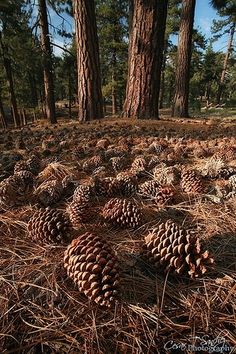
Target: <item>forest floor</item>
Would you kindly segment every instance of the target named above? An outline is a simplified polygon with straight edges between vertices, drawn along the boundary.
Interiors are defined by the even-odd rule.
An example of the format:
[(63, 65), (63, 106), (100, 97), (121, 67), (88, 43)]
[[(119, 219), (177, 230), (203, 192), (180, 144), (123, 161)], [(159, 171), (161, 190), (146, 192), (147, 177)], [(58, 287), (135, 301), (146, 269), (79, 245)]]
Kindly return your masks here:
[[(236, 120), (235, 111), (224, 111), (224, 118), (214, 112), (191, 119), (171, 119), (168, 111), (163, 110), (159, 121), (150, 120), (146, 121), (126, 120), (115, 117), (83, 124), (61, 118), (56, 126), (49, 126), (47, 122), (39, 121), (20, 130), (13, 130), (0, 135), (0, 233), (2, 241), (0, 247), (0, 352), (29, 354), (48, 353), (86, 353), (90, 354), (139, 353), (234, 353), (236, 348), (236, 185), (233, 177), (236, 173)], [(89, 300), (68, 277), (63, 265), (63, 256), (67, 245), (41, 244), (30, 238), (27, 224), (39, 207), (45, 208), (47, 204), (38, 199), (37, 191), (42, 184), (55, 179), (59, 182), (68, 174), (73, 182), (71, 189), (49, 204), (65, 213), (73, 197), (74, 188), (78, 185), (94, 185), (95, 176), (101, 180), (111, 176), (114, 180), (121, 171), (134, 174), (136, 191), (132, 196), (126, 197), (135, 204), (143, 216), (141, 224), (135, 229), (117, 227), (104, 220), (102, 211), (106, 203), (116, 195), (96, 195), (88, 209), (88, 213), (92, 210), (95, 216), (73, 227), (72, 237), (78, 237), (85, 232), (92, 232), (105, 238), (115, 252), (119, 262), (121, 283), (119, 299), (113, 308), (106, 309)], [(198, 278), (192, 280), (187, 272), (180, 275), (169, 272), (165, 273), (161, 267), (156, 267), (141, 255), (145, 237), (157, 225), (168, 220), (193, 231), (197, 234), (204, 250), (208, 250), (214, 259), (214, 265)], [(7, 194), (5, 187), (7, 178), (15, 173), (18, 161), (27, 161), (34, 153), (40, 158), (40, 171), (34, 175), (32, 188), (26, 190), (23, 195), (16, 191)], [(145, 198), (140, 192), (142, 184), (155, 179), (161, 187), (169, 187), (175, 196), (164, 203), (158, 203), (154, 198)], [(193, 171), (202, 187), (201, 191), (194, 189), (194, 180), (190, 181), (187, 188), (182, 183), (184, 168)], [(112, 157), (122, 157), (123, 166), (113, 167)]]

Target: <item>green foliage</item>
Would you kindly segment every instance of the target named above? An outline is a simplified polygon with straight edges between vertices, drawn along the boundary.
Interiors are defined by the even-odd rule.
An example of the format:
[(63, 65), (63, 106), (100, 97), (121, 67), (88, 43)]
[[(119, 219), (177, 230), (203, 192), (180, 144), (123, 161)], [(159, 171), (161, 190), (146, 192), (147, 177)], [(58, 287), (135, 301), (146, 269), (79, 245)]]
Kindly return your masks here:
[[(3, 58), (7, 58), (11, 63), (11, 67), (14, 80), (14, 84), (16, 96), (18, 103), (23, 106), (33, 106), (37, 105), (37, 100), (36, 87), (32, 88), (32, 81), (34, 81), (36, 86), (40, 86), (42, 81), (41, 62), (40, 50), (38, 40), (32, 35), (32, 31), (29, 27), (29, 19), (30, 13), (27, 8), (24, 1), (18, 1), (14, 2), (14, 7), (11, 1), (7, 1), (9, 5), (6, 11), (4, 10), (0, 11), (1, 44), (0, 53), (0, 64), (3, 68)], [(2, 93), (7, 105), (7, 97), (8, 97), (5, 72), (1, 78), (2, 84), (3, 86)]]
[(115, 92), (116, 96), (121, 101), (124, 96), (126, 78), (128, 54), (128, 0), (97, 0), (96, 5), (97, 21), (99, 42), (102, 79), (102, 88), (104, 96), (107, 100), (110, 100), (112, 92)]

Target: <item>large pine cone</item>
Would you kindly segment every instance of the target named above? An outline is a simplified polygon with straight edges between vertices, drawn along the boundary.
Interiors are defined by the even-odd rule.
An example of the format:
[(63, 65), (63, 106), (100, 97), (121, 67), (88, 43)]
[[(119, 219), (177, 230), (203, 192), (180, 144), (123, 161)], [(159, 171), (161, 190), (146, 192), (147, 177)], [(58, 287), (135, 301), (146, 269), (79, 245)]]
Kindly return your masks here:
[(164, 267), (165, 271), (171, 270), (179, 274), (186, 272), (193, 278), (198, 277), (206, 272), (206, 265), (213, 264), (213, 258), (210, 257), (208, 251), (203, 252), (197, 235), (188, 230), (183, 229), (169, 219), (166, 223), (162, 223), (145, 237), (144, 254), (147, 258), (157, 266), (161, 266)]
[(200, 176), (197, 175), (195, 171), (187, 170), (183, 170), (181, 174), (181, 180), (180, 184), (183, 191), (184, 192), (190, 194), (200, 194), (204, 192), (204, 188)]
[(63, 243), (68, 243), (70, 240), (70, 224), (69, 220), (66, 215), (62, 212), (58, 210), (54, 209), (47, 208), (45, 209), (41, 209), (37, 210), (31, 218), (28, 224), (28, 231), (31, 238), (36, 241), (40, 243), (56, 243), (58, 244)]
[(65, 252), (64, 261), (64, 265), (67, 271), (68, 276), (72, 278), (79, 288), (79, 290), (85, 294), (89, 299), (94, 301), (101, 306), (111, 307), (117, 298), (119, 283), (119, 275), (117, 259), (113, 251), (107, 243), (106, 240), (90, 233), (86, 233), (78, 238), (73, 240)]
[(105, 220), (112, 223), (112, 224), (123, 227), (131, 228), (135, 228), (139, 226), (141, 222), (141, 213), (137, 206), (130, 201), (125, 199), (113, 198), (107, 203), (105, 205), (103, 209), (102, 214)]

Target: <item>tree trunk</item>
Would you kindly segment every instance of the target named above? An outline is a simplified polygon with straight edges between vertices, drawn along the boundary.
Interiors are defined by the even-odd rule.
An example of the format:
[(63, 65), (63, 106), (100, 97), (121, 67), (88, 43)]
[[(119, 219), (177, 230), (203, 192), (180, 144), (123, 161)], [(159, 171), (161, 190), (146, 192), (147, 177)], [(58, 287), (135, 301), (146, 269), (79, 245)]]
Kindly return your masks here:
[(180, 28), (179, 38), (178, 45), (177, 66), (176, 71), (175, 92), (173, 105), (172, 110), (172, 116), (181, 117), (189, 117), (188, 107), (189, 93), (190, 69), (192, 50), (192, 39), (194, 16), (196, 0), (183, 0)]
[(233, 41), (235, 31), (236, 23), (236, 22), (234, 22), (230, 30), (230, 35), (225, 56), (222, 72), (220, 81), (217, 94), (217, 98), (216, 103), (219, 104), (220, 104), (222, 96), (224, 85), (225, 77), (229, 59), (232, 51)]
[(71, 120), (72, 116), (72, 88), (71, 67), (69, 67), (68, 80), (68, 88), (69, 108), (68, 106), (69, 110), (69, 117)]
[(11, 60), (5, 55), (6, 49), (5, 45), (3, 43), (2, 38), (2, 34), (0, 31), (0, 43), (2, 51), (2, 56), (4, 69), (5, 69), (8, 86), (9, 90), (11, 107), (13, 119), (14, 119), (14, 123), (15, 127), (20, 127), (20, 118), (18, 113), (17, 104), (14, 87), (13, 77), (11, 64)]
[(53, 83), (52, 60), (52, 55), (50, 41), (50, 36), (48, 27), (47, 8), (46, 4), (46, 0), (39, 0), (40, 25), (41, 29), (41, 43), (43, 58), (43, 62), (44, 84), (45, 95), (46, 115), (47, 119), (52, 123), (56, 123), (57, 121), (55, 111), (54, 85)]
[(1, 95), (0, 96), (0, 111), (1, 121), (3, 129), (7, 129), (7, 122), (6, 117), (3, 106)]
[(103, 103), (101, 85), (99, 53), (97, 30), (95, 14), (95, 9), (94, 0), (74, 0), (74, 12), (76, 36), (77, 52), (78, 80), (78, 116), (80, 121), (86, 121), (94, 119), (99, 119), (103, 117)]
[(165, 29), (168, 1), (157, 0), (134, 0), (134, 5), (133, 22), (129, 47), (129, 66), (126, 90), (126, 96), (123, 109), (123, 117), (134, 117), (144, 119), (149, 119), (153, 118), (158, 119), (158, 102), (160, 86), (160, 80), (162, 60)]
[(114, 48), (113, 52), (112, 63), (112, 78), (111, 76), (112, 82), (112, 94), (111, 92), (112, 100), (112, 114), (115, 115), (117, 114), (117, 104), (116, 81), (115, 74), (117, 61), (116, 58), (116, 52)]
[(165, 92), (165, 71), (166, 65), (167, 55), (168, 39), (166, 39), (164, 45), (163, 55), (163, 59), (161, 73), (161, 77), (160, 92), (159, 105), (159, 109), (162, 109), (163, 107), (164, 98)]
[(28, 73), (28, 77), (31, 93), (31, 101), (33, 106), (36, 107), (38, 104), (38, 98), (36, 82), (34, 74), (31, 74), (29, 71)]

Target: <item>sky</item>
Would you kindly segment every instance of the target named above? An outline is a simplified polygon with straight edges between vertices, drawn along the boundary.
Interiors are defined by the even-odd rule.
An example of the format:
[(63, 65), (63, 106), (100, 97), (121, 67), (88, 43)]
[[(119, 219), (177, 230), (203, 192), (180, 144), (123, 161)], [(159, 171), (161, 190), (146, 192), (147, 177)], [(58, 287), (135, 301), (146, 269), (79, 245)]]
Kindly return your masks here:
[[(209, 0), (196, 0), (195, 19), (194, 23), (194, 27), (198, 29), (201, 33), (205, 35), (206, 39), (212, 38), (211, 29), (212, 23), (214, 19), (219, 19), (219, 16), (217, 16), (217, 12), (209, 5)], [(227, 47), (227, 35), (226, 35), (213, 43), (213, 48), (217, 51), (221, 51), (225, 52)], [(54, 34), (54, 43), (55, 43), (61, 46), (68, 45), (68, 39), (65, 39), (59, 36)], [(60, 25), (62, 21), (56, 14), (50, 11), (50, 17), (51, 23), (56, 26)], [(63, 14), (66, 20), (64, 24), (68, 31), (72, 31), (74, 26), (73, 25), (73, 19), (68, 16)], [(54, 46), (54, 51), (55, 55), (62, 55), (63, 52), (64, 51)], [(177, 43), (178, 37), (173, 35), (172, 39), (174, 43)]]

